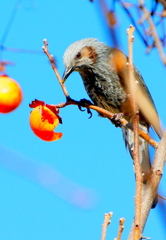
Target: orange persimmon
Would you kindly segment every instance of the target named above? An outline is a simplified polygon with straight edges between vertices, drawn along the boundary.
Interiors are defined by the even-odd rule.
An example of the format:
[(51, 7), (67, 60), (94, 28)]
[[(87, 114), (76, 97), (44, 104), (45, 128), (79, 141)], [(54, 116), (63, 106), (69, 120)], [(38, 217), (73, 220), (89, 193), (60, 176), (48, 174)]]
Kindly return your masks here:
[(30, 126), (35, 135), (36, 135), (40, 138), (45, 141), (54, 141), (59, 139), (62, 137), (62, 133), (58, 133), (54, 132), (54, 129), (58, 126), (59, 122), (59, 119), (57, 115), (48, 108), (45, 106), (39, 105), (33, 109), (30, 115), (29, 122), (30, 120)]
[(20, 104), (22, 100), (22, 91), (18, 83), (14, 80), (6, 75), (1, 75), (0, 78), (0, 113), (8, 113), (12, 111), (17, 108)]

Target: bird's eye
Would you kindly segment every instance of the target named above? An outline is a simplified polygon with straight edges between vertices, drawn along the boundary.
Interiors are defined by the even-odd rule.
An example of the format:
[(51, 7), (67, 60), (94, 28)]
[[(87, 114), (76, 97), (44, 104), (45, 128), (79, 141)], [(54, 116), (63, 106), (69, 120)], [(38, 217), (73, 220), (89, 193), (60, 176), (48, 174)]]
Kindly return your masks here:
[(78, 52), (76, 56), (77, 59), (80, 59), (82, 57), (80, 52)]

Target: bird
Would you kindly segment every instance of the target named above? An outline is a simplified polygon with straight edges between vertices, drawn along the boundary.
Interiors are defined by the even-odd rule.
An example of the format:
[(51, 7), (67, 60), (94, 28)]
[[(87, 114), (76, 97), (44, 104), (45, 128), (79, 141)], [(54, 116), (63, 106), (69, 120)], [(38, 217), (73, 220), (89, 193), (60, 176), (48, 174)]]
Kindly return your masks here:
[[(131, 108), (130, 95), (128, 84), (128, 71), (126, 63), (128, 62), (128, 58), (121, 50), (109, 46), (95, 38), (85, 38), (72, 43), (65, 51), (63, 58), (65, 69), (62, 79), (64, 83), (71, 73), (75, 71), (79, 73), (82, 79), (86, 91), (94, 105), (98, 106), (115, 114), (123, 113), (126, 120), (130, 123), (132, 123), (133, 112)], [(160, 138), (162, 137), (162, 131), (158, 114), (154, 102), (148, 89), (138, 69), (133, 64), (133, 78), (136, 85), (136, 90), (134, 96), (139, 112), (139, 128), (146, 133), (149, 134), (149, 128), (152, 127)], [(145, 186), (149, 178), (151, 170), (150, 155), (149, 157), (148, 143), (139, 136), (139, 153), (141, 169), (143, 177), (143, 186)], [(133, 131), (126, 127), (122, 126), (122, 131), (126, 147), (128, 148), (132, 158), (133, 158), (134, 136)], [(153, 209), (157, 203), (157, 195), (152, 204)]]

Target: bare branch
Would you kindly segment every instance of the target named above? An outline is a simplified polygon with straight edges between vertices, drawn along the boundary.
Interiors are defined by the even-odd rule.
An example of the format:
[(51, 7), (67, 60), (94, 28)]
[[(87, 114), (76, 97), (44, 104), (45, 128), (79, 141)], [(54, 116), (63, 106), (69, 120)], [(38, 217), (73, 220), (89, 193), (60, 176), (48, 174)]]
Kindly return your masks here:
[(151, 15), (147, 9), (146, 8), (144, 4), (144, 1), (142, 0), (138, 0), (138, 1), (140, 4), (140, 8), (144, 14), (146, 19), (147, 19), (148, 22), (153, 36), (154, 38), (156, 48), (158, 49), (159, 55), (161, 59), (164, 64), (165, 66), (166, 64), (166, 57), (164, 53), (160, 39), (157, 33), (156, 27), (155, 26), (151, 17)]
[(130, 103), (132, 108), (133, 114), (133, 123), (134, 141), (134, 145), (133, 156), (135, 169), (136, 179), (136, 186), (135, 207), (135, 225), (134, 240), (139, 240), (141, 235), (140, 228), (141, 213), (142, 193), (142, 182), (143, 182), (141, 170), (141, 166), (139, 156), (139, 136), (138, 132), (139, 126), (139, 116), (137, 104), (135, 98), (136, 89), (135, 84), (133, 72), (133, 55), (132, 46), (134, 39), (133, 32), (134, 34), (135, 29), (131, 24), (129, 29), (128, 30), (127, 28), (129, 52), (128, 50), (129, 59), (128, 63), (129, 77), (128, 81), (130, 98)]
[(56, 76), (61, 87), (63, 91), (65, 96), (68, 97), (69, 97), (69, 95), (65, 86), (63, 83), (63, 82), (58, 71), (57, 70), (55, 63), (55, 61), (52, 55), (49, 53), (48, 48), (48, 42), (45, 38), (43, 41), (44, 45), (42, 48), (44, 52), (47, 56), (51, 64), (52, 68), (53, 69)]
[[(85, 108), (88, 108), (96, 111), (103, 114), (104, 115), (110, 119), (115, 118), (116, 118), (116, 114), (114, 114), (104, 109), (94, 105), (86, 105)], [(158, 147), (158, 143), (147, 134), (141, 130), (139, 128), (139, 136), (141, 137), (149, 143), (152, 147), (156, 148)], [(63, 108), (69, 105), (75, 105), (80, 106), (80, 101), (77, 101), (73, 99), (70, 99), (70, 100), (64, 103), (57, 104), (55, 105), (51, 105), (54, 106), (56, 108)], [(133, 132), (133, 127), (131, 123), (130, 123), (125, 119), (121, 117), (117, 120), (119, 120), (121, 124), (122, 125), (132, 130)]]
[(124, 229), (124, 225), (125, 219), (124, 218), (120, 218), (119, 223), (118, 235), (117, 238), (113, 239), (116, 240), (121, 240), (122, 233)]
[(112, 40), (112, 43), (114, 47), (119, 47), (119, 43), (116, 32), (117, 20), (115, 12), (111, 9), (111, 11), (108, 7), (105, 0), (99, 0), (100, 8), (101, 9), (107, 23), (107, 25), (110, 31), (110, 35)]
[(104, 214), (104, 221), (102, 225), (102, 233), (101, 240), (105, 240), (106, 236), (106, 234), (107, 228), (111, 221), (110, 220), (112, 217), (113, 213), (111, 212)]
[[(165, 162), (166, 158), (166, 132), (165, 132), (162, 138), (156, 151), (154, 161), (152, 165), (152, 169), (151, 176), (148, 181), (146, 185), (146, 187), (144, 197), (142, 204), (141, 224), (140, 227), (142, 232), (144, 228), (146, 222), (154, 200), (158, 187), (160, 181), (162, 176)], [(135, 224), (135, 222), (133, 222), (132, 228), (129, 235), (128, 240), (133, 240)]]

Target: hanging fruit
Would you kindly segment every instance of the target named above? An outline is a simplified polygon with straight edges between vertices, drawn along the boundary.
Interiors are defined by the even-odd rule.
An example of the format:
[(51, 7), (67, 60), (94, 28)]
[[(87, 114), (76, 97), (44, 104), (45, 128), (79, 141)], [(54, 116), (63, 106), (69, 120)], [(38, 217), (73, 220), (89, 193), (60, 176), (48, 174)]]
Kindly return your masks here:
[(0, 76), (0, 113), (8, 113), (14, 110), (19, 106), (22, 101), (22, 91), (19, 85), (16, 81), (9, 77), (5, 74)]
[(30, 126), (35, 135), (39, 137), (41, 139), (45, 141), (49, 141), (49, 142), (53, 141), (58, 140), (62, 137), (62, 133), (60, 133), (54, 132), (54, 129), (59, 125), (57, 124), (61, 123), (61, 119), (58, 114), (60, 112), (53, 108), (53, 106), (45, 104), (43, 101), (35, 100), (30, 105), (31, 108), (34, 108), (30, 114), (29, 122), (30, 120)]

